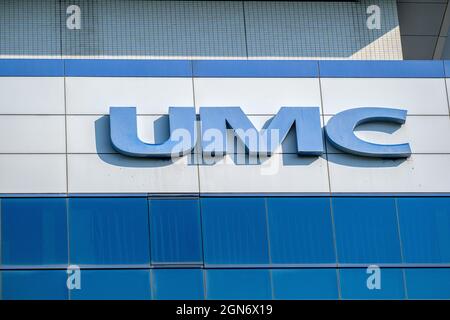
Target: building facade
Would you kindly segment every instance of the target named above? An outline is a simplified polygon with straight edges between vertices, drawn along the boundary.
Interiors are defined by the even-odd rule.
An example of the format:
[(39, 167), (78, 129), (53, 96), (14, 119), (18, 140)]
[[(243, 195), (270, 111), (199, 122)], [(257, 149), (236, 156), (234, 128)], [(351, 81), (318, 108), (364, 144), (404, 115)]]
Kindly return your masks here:
[[(75, 3), (63, 1), (2, 1), (0, 7), (0, 296), (5, 299), (450, 299), (450, 110), (448, 87), (450, 62), (439, 60), (403, 61), (396, 1), (376, 1), (383, 17), (380, 29), (367, 29), (367, 9), (373, 2), (258, 2), (118, 1), (75, 2), (81, 13), (81, 29), (71, 28), (73, 11), (66, 9)], [(290, 130), (281, 146), (270, 156), (251, 156), (236, 137), (236, 128), (227, 131), (227, 154), (205, 154), (201, 141), (203, 107), (239, 107), (258, 131), (270, 124), (282, 108), (311, 107), (319, 109), (323, 153), (315, 155), (298, 154), (298, 122)], [(137, 138), (147, 145), (160, 145), (171, 138), (172, 118), (168, 116), (170, 107), (191, 107), (197, 114), (195, 129), (199, 137), (193, 151), (178, 157), (139, 157), (116, 150), (111, 140), (110, 107), (136, 107)], [(408, 144), (412, 153), (405, 157), (357, 155), (332, 145), (326, 131), (329, 121), (344, 111), (357, 108), (387, 108), (407, 110), (405, 123), (392, 123), (383, 118), (356, 126), (351, 132), (361, 141), (379, 145)]]

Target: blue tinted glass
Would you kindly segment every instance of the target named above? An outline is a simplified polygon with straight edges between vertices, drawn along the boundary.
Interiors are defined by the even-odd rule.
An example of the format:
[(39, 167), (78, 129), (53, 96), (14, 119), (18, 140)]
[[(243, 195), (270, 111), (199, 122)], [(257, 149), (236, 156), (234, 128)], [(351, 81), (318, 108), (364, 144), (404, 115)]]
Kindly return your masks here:
[(15, 270), (13, 271), (4, 271), (0, 272), (0, 281), (1, 289), (0, 296), (6, 300), (64, 300), (68, 299), (68, 290), (66, 285), (67, 275), (65, 270), (49, 270), (21, 271)]
[(336, 259), (334, 251), (333, 239), (329, 198), (271, 198), (267, 200), (268, 204), (269, 238), (272, 263), (335, 263)]
[(149, 270), (81, 270), (81, 289), (74, 289), (70, 291), (70, 298), (74, 300), (80, 300), (78, 299), (89, 300), (97, 299), (104, 300), (147, 300), (151, 299), (150, 272)]
[(150, 200), (151, 247), (152, 263), (202, 263), (201, 231), (199, 205), (198, 200)]
[(404, 260), (407, 263), (450, 263), (450, 198), (398, 198), (398, 203), (400, 230), (401, 235)]
[(406, 284), (409, 299), (450, 299), (450, 269), (446, 268), (409, 268), (405, 270)]
[(68, 258), (66, 200), (61, 198), (53, 198), (49, 199), (2, 199), (0, 211), (1, 223), (1, 251), (2, 255), (1, 260), (4, 265), (67, 265)]
[(273, 290), (275, 299), (338, 299), (337, 275), (335, 269), (276, 269), (272, 271)]
[(149, 264), (149, 249), (148, 207), (146, 198), (79, 198), (69, 200), (70, 255), (72, 264), (85, 265), (99, 265), (118, 264), (145, 265)]
[(154, 299), (167, 300), (179, 300), (196, 299), (194, 300), (204, 299), (203, 270), (199, 269), (153, 269), (152, 274), (153, 274), (152, 281), (153, 295)]
[(228, 299), (238, 300), (247, 299), (272, 299), (270, 280), (270, 271), (266, 269), (212, 269), (206, 271), (206, 283), (207, 299), (215, 299), (213, 300)]
[(336, 236), (338, 259), (338, 263), (366, 263), (370, 264), (385, 263), (401, 263), (401, 258), (396, 210), (395, 207), (395, 200), (392, 198), (333, 198), (333, 208)]
[(405, 297), (403, 275), (402, 269), (394, 269), (386, 268), (374, 270), (372, 269), (360, 268), (352, 269), (340, 269), (339, 272), (341, 293), (342, 299), (404, 299)]
[(269, 264), (265, 202), (264, 198), (206, 198), (201, 200), (204, 243), (205, 264)]

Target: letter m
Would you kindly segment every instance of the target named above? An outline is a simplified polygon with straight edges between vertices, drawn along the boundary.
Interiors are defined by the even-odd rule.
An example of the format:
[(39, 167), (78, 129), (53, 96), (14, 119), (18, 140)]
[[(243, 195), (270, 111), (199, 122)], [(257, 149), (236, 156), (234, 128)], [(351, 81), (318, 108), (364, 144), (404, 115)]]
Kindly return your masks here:
[(264, 153), (270, 155), (279, 147), (286, 137), (292, 127), (295, 125), (297, 144), (297, 153), (300, 155), (319, 155), (323, 154), (324, 150), (320, 117), (320, 109), (317, 107), (282, 107), (279, 111), (259, 133), (258, 131), (243, 112), (240, 107), (201, 107), (200, 111), (202, 138), (202, 144), (203, 152), (209, 152), (215, 154), (225, 154), (227, 149), (227, 129), (231, 128), (236, 136), (241, 140), (250, 154)]

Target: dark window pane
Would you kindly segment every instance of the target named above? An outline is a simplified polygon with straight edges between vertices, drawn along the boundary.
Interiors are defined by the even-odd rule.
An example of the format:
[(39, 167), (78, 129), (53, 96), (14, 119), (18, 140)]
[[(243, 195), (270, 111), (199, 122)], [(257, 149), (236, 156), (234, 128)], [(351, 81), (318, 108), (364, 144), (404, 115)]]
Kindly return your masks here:
[(68, 299), (68, 290), (66, 285), (67, 275), (65, 270), (37, 270), (29, 271), (15, 270), (13, 271), (4, 271), (0, 272), (0, 283), (2, 290), (2, 298), (5, 300), (64, 300)]
[(201, 200), (201, 204), (203, 227), (204, 245), (205, 263), (210, 264), (269, 264), (265, 203), (263, 198), (206, 198)]
[(280, 264), (287, 263), (335, 263), (336, 261), (334, 250), (329, 198), (271, 198), (267, 200), (268, 204), (269, 238), (272, 263)]
[(349, 269), (340, 269), (339, 272), (342, 299), (405, 299), (403, 273), (401, 269), (394, 269), (386, 268), (378, 269), (380, 274), (373, 273), (373, 270), (368, 273), (368, 269), (364, 268)]
[(450, 299), (450, 269), (446, 268), (406, 268), (405, 273), (407, 290), (409, 299)]
[(138, 265), (149, 265), (149, 249), (148, 207), (146, 198), (80, 198), (69, 200), (70, 253), (71, 263), (81, 265), (115, 265), (119, 264)]
[(152, 285), (153, 289), (153, 295), (155, 299), (168, 300), (200, 300), (204, 298), (203, 270), (199, 269), (153, 269)]
[(225, 299), (234, 299), (238, 300), (243, 299), (272, 299), (269, 270), (265, 269), (230, 269), (226, 270), (222, 269), (211, 269), (206, 271), (206, 281), (207, 299), (212, 299), (216, 300)]
[(151, 249), (152, 263), (202, 263), (202, 252), (200, 218), (199, 205), (198, 200), (150, 200)]
[(273, 290), (275, 299), (338, 299), (337, 275), (335, 269), (276, 269), (272, 271)]
[(150, 275), (150, 270), (81, 270), (81, 289), (75, 289), (71, 290), (70, 295), (73, 300), (83, 299), (94, 300), (92, 299), (109, 300), (147, 300), (151, 299)]
[(390, 263), (401, 263), (401, 257), (395, 201), (393, 198), (333, 198), (332, 204), (335, 224), (338, 259), (338, 263), (365, 263), (369, 264)]
[(41, 266), (56, 265), (67, 265), (68, 261), (67, 226), (66, 200), (61, 198), (50, 198), (46, 199), (2, 199), (0, 211), (1, 223), (1, 251), (2, 255), (1, 260), (3, 265), (37, 265)]
[(400, 233), (402, 238), (403, 256), (406, 263), (450, 263), (450, 199), (446, 198), (398, 198), (398, 204), (400, 227)]

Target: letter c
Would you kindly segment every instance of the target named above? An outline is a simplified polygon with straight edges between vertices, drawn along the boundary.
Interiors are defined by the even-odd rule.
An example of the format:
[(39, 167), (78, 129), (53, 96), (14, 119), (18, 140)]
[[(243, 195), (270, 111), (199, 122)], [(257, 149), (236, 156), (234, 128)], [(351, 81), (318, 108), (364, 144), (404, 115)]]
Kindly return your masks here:
[(405, 158), (411, 156), (411, 150), (408, 143), (400, 144), (390, 144), (392, 145), (370, 143), (359, 138), (355, 135), (354, 130), (360, 124), (379, 121), (383, 122), (396, 123), (401, 125), (405, 123), (407, 112), (406, 110), (389, 108), (366, 107), (362, 108), (356, 108), (343, 111), (332, 117), (328, 122), (325, 128), (326, 134), (331, 144), (337, 148), (348, 153), (362, 156), (386, 158)]

